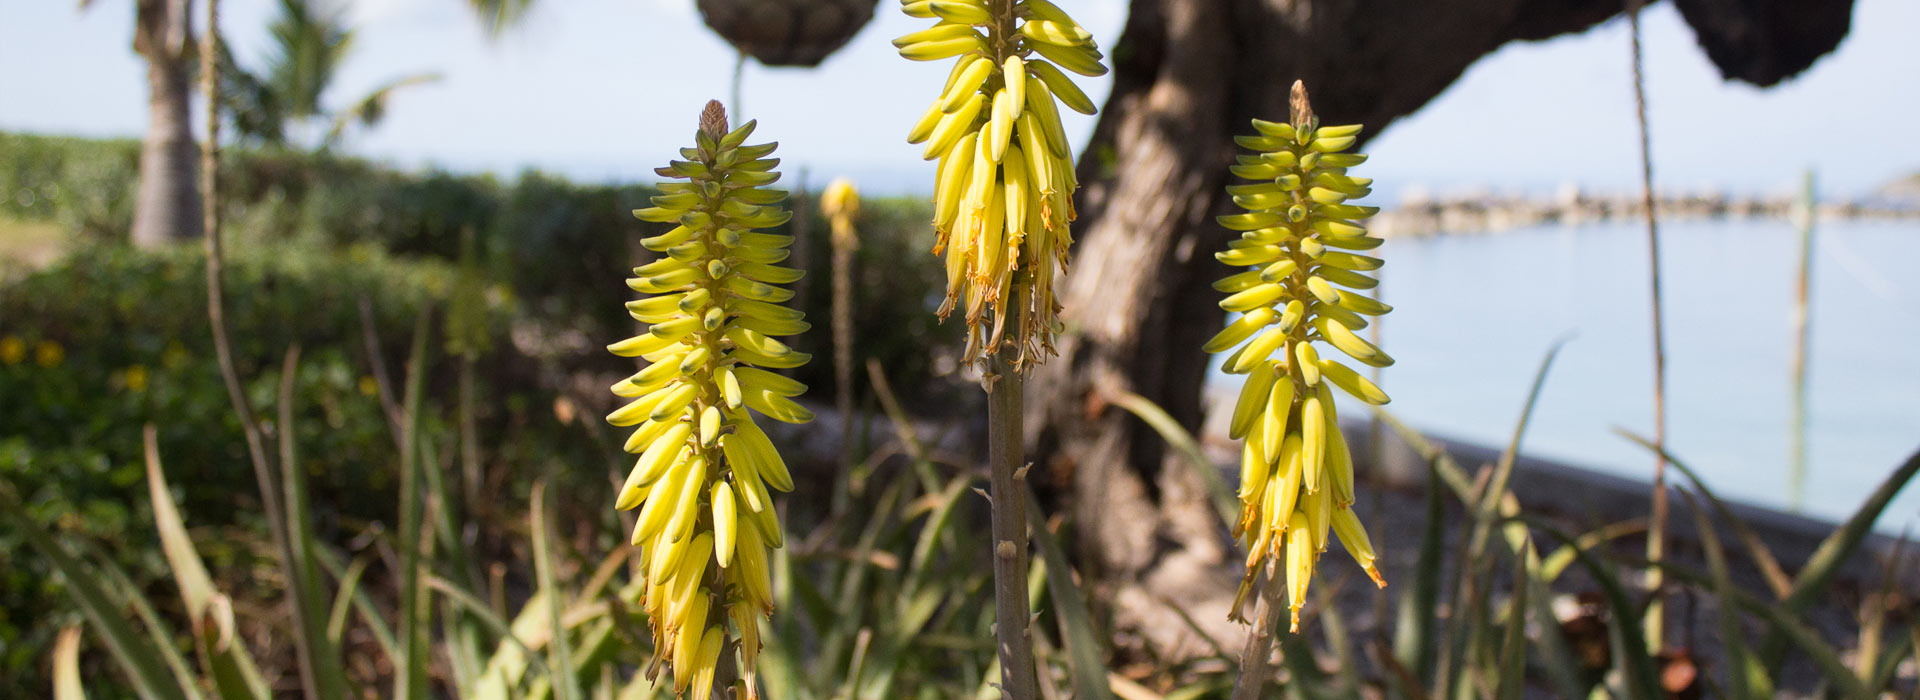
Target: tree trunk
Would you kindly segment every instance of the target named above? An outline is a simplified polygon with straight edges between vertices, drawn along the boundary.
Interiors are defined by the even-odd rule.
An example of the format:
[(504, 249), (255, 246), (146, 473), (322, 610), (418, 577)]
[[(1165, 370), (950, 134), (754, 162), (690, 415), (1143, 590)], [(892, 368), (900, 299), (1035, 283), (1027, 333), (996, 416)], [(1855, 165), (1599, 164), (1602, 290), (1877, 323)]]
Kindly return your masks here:
[(149, 87), (149, 124), (143, 140), (137, 198), (130, 238), (137, 247), (150, 248), (176, 241), (198, 238), (202, 230), (202, 212), (198, 189), (197, 148), (191, 129), (189, 104), (191, 100), (190, 0), (139, 0), (136, 10), (135, 49), (146, 61)]
[[(1620, 0), (1446, 0), (1138, 0), (1113, 52), (1114, 86), (1081, 164), (1080, 218), (1073, 264), (1061, 288), (1069, 334), (1059, 342), (1061, 357), (1039, 368), (1030, 382), (1026, 431), (1031, 455), (1050, 475), (1040, 483), (1071, 484), (1055, 494), (1077, 523), (1079, 560), (1088, 570), (1098, 600), (1112, 607), (1117, 624), (1141, 630), (1151, 643), (1184, 635), (1185, 624), (1161, 615), (1168, 600), (1186, 606), (1203, 625), (1223, 618), (1239, 568), (1224, 527), (1210, 511), (1199, 479), (1148, 427), (1103, 399), (1114, 391), (1133, 391), (1159, 404), (1189, 429), (1198, 429), (1208, 357), (1199, 348), (1225, 321), (1210, 283), (1231, 271), (1212, 257), (1232, 236), (1211, 220), (1231, 205), (1224, 192), (1235, 149), (1231, 136), (1250, 132), (1249, 118), (1285, 121), (1289, 85), (1302, 78), (1326, 124), (1362, 123), (1370, 136), (1434, 98), (1474, 62), (1509, 41), (1543, 39), (1592, 27), (1623, 10)], [(1818, 11), (1826, 21), (1776, 21), (1770, 5), (1791, 0), (1679, 0), (1705, 46), (1724, 33), (1739, 38), (1743, 52), (1720, 65), (1727, 75), (1765, 84), (1804, 68), (1844, 37), (1849, 2)], [(1711, 24), (1694, 16), (1739, 19)], [(1771, 52), (1757, 34), (1783, 47)]]

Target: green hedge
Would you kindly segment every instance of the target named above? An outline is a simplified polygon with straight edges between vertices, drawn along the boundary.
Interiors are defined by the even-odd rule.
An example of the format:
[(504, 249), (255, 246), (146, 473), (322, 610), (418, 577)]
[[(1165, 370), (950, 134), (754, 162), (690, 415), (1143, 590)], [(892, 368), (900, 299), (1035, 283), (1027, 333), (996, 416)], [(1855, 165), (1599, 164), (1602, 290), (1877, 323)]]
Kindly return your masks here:
[[(0, 448), (0, 488), (12, 490), (35, 520), (97, 548), (146, 584), (166, 578), (166, 569), (156, 550), (142, 471), (141, 426), (155, 425), (160, 450), (192, 526), (198, 529), (240, 528), (241, 537), (214, 537), (206, 551), (218, 571), (245, 575), (263, 537), (251, 465), (217, 365), (206, 314), (203, 259), (193, 247), (143, 253), (116, 246), (80, 246), (53, 265), (0, 284)], [(392, 519), (396, 450), (369, 372), (359, 305), (365, 294), (382, 338), (381, 359), (400, 382), (410, 337), (424, 306), (436, 308), (430, 330), (438, 340), (452, 308), (472, 309), (462, 316), (492, 350), (478, 359), (480, 419), (490, 442), (516, 457), (513, 467), (531, 469), (544, 463), (605, 464), (605, 449), (553, 418), (551, 393), (537, 375), (538, 363), (517, 353), (506, 337), (522, 316), (504, 294), (482, 289), (477, 306), (458, 302), (470, 287), (452, 264), (400, 260), (367, 245), (339, 252), (292, 245), (235, 251), (228, 269), (228, 318), (238, 372), (271, 440), (290, 428), (312, 481), (321, 536), (342, 543), (372, 522)], [(46, 611), (68, 609), (56, 578), (9, 532), (0, 532), (0, 680), (0, 698), (43, 695), (44, 654), (62, 617)], [(456, 371), (437, 342), (427, 385), (426, 426), (450, 455)], [(303, 348), (291, 426), (274, 425), (283, 353), (293, 344)], [(602, 476), (582, 468), (574, 483), (598, 484)], [(517, 489), (531, 475), (507, 473), (507, 484)]]
[[(496, 513), (514, 513), (526, 480), (554, 466), (577, 499), (599, 499), (617, 445), (556, 419), (557, 388), (625, 366), (602, 347), (636, 330), (625, 310), (629, 269), (651, 258), (636, 240), (661, 229), (630, 216), (654, 192), (649, 187), (580, 185), (533, 172), (506, 183), (489, 176), (399, 172), (360, 160), (245, 150), (232, 152), (228, 172), (228, 318), (249, 400), (271, 430), (282, 355), (290, 344), (303, 347), (294, 433), (313, 483), (322, 536), (339, 543), (370, 522), (391, 519), (395, 452), (370, 380), (359, 312), (362, 297), (373, 303), (385, 363), (398, 382), (411, 330), (424, 306), (434, 306), (435, 364), (428, 385), (428, 428), (452, 455), (454, 373), (444, 354), (458, 343), (488, 348), (478, 363), (480, 414), (489, 463), (508, 475)], [(203, 260), (196, 245), (143, 253), (122, 247), (134, 196), (138, 143), (0, 134), (0, 217), (54, 223), (71, 232), (64, 255), (44, 269), (0, 272), (0, 488), (14, 490), (36, 520), (126, 567), (142, 584), (164, 580), (167, 572), (153, 542), (141, 468), (140, 427), (155, 424), (162, 454), (193, 528), (237, 534), (203, 539), (213, 569), (244, 583), (264, 538), (244, 443), (215, 363), (207, 321)], [(856, 286), (857, 358), (877, 357), (909, 400), (949, 396), (964, 389), (933, 375), (934, 355), (957, 351), (957, 327), (935, 321), (944, 275), (927, 249), (929, 204), (916, 200), (878, 199), (864, 204)], [(15, 533), (0, 532), (0, 697), (38, 697), (45, 689), (45, 653), (59, 624), (71, 621), (57, 578), (22, 550)], [(815, 328), (792, 343), (816, 358), (798, 373), (821, 403), (831, 396), (829, 226), (814, 213), (791, 262), (809, 271), (797, 299)], [(594, 422), (600, 407), (586, 404), (578, 414)]]
[[(651, 259), (635, 242), (662, 229), (632, 218), (630, 211), (647, 205), (654, 190), (644, 185), (586, 185), (531, 171), (507, 183), (491, 176), (401, 172), (363, 160), (295, 152), (230, 149), (223, 179), (235, 247), (283, 245), (291, 241), (336, 248), (370, 244), (402, 258), (461, 260), (463, 235), (472, 231), (482, 276), (499, 284), (549, 326), (576, 331), (600, 346), (633, 330), (622, 306), (632, 293), (622, 283), (632, 267)], [(903, 391), (918, 394), (933, 384), (931, 357), (960, 341), (956, 326), (938, 324), (931, 314), (944, 290), (944, 271), (929, 252), (931, 206), (921, 198), (868, 199), (863, 209), (856, 295), (857, 358), (877, 357)], [(137, 170), (138, 143), (0, 133), (0, 192), (11, 193), (0, 212), (19, 219), (55, 221), (88, 238), (122, 240), (130, 222)], [(795, 258), (809, 273), (801, 303), (816, 331), (794, 341), (796, 347), (817, 354), (816, 362), (798, 373), (820, 399), (831, 396), (829, 259), (827, 223), (811, 207), (807, 241), (797, 242)]]

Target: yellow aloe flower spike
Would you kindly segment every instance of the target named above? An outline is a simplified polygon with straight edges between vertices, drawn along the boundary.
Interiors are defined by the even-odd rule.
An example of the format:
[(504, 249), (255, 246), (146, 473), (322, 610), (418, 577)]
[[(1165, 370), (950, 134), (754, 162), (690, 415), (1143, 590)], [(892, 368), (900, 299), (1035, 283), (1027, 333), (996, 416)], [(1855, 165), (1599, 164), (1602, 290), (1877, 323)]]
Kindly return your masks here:
[(763, 368), (796, 368), (810, 358), (773, 338), (806, 330), (801, 313), (779, 305), (793, 294), (778, 286), (798, 280), (802, 273), (777, 265), (787, 257), (791, 237), (754, 231), (783, 224), (791, 217), (779, 205), (787, 193), (763, 188), (777, 180), (774, 144), (742, 145), (756, 125), (751, 121), (730, 131), (722, 105), (710, 101), (701, 117), (695, 146), (655, 173), (681, 182), (662, 182), (652, 207), (634, 211), (641, 220), (678, 225), (664, 234), (644, 239), (641, 245), (663, 257), (637, 269), (628, 286), (643, 294), (627, 308), (648, 330), (608, 347), (616, 355), (641, 358), (649, 364), (611, 389), (630, 401), (607, 417), (611, 425), (636, 428), (625, 449), (640, 456), (615, 501), (619, 510), (640, 509), (632, 541), (643, 548), (645, 606), (653, 636), (655, 658), (646, 671), (652, 681), (663, 667), (672, 667), (676, 695), (707, 698), (722, 649), (736, 653), (748, 698), (758, 697), (754, 665), (761, 646), (757, 620), (773, 611), (766, 547), (780, 547), (784, 536), (768, 493), (794, 488), (786, 464), (754, 420), (753, 413), (792, 424), (811, 420), (811, 412), (792, 400), (807, 387)]
[(948, 285), (941, 318), (962, 307), (969, 329), (965, 359), (970, 362), (1009, 343), (1014, 350), (1013, 365), (1024, 369), (1054, 354), (1053, 337), (1060, 326), (1054, 282), (1066, 268), (1076, 182), (1071, 152), (1059, 116), (1059, 105), (1090, 116), (1096, 106), (1060, 69), (1092, 77), (1104, 74), (1103, 56), (1090, 34), (1049, 0), (905, 0), (901, 9), (910, 16), (939, 20), (935, 26), (899, 37), (894, 43), (903, 57), (916, 61), (956, 60), (945, 88), (908, 134), (909, 143), (925, 144), (923, 158), (939, 162), (935, 196), (935, 254), (945, 254)]
[(1331, 386), (1376, 406), (1390, 400), (1379, 387), (1330, 353), (1323, 356), (1316, 342), (1376, 368), (1392, 364), (1392, 358), (1354, 333), (1368, 325), (1364, 317), (1384, 315), (1391, 307), (1356, 292), (1377, 284), (1363, 273), (1380, 268), (1381, 259), (1356, 253), (1381, 245), (1360, 223), (1378, 208), (1348, 204), (1370, 192), (1371, 179), (1347, 175), (1367, 156), (1343, 152), (1355, 143), (1360, 126), (1319, 126), (1301, 82), (1294, 83), (1290, 124), (1253, 120), (1257, 134), (1235, 138), (1240, 145), (1257, 153), (1241, 156), (1231, 172), (1253, 182), (1226, 188), (1243, 213), (1219, 217), (1220, 224), (1242, 235), (1216, 258), (1246, 270), (1216, 282), (1216, 289), (1229, 293), (1221, 308), (1243, 314), (1205, 346), (1212, 352), (1236, 348), (1225, 360), (1226, 372), (1249, 375), (1232, 414), (1230, 436), (1249, 441), (1243, 453), (1242, 514), (1234, 531), (1248, 546), (1247, 569), (1230, 616), (1244, 623), (1243, 602), (1261, 571), (1285, 578), (1294, 632), (1320, 555), (1335, 537), (1379, 587), (1387, 584), (1375, 566), (1375, 552), (1351, 505), (1354, 501), (1352, 460), (1339, 426)]

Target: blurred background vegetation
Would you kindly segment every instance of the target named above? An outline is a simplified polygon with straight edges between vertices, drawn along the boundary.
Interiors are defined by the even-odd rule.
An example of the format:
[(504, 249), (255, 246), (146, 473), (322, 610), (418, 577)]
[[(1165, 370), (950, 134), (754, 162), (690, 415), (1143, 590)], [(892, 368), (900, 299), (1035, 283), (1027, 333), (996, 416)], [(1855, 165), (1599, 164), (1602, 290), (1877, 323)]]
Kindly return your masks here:
[[(271, 415), (282, 352), (299, 344), (305, 364), (296, 387), (303, 403), (293, 426), (310, 472), (320, 535), (338, 544), (393, 516), (390, 494), (397, 488), (393, 443), (379, 397), (368, 326), (377, 336), (378, 363), (399, 373), (412, 329), (429, 307), (439, 355), (475, 349), (476, 416), (488, 453), (485, 514), (519, 518), (531, 478), (551, 466), (586, 513), (604, 514), (605, 474), (580, 465), (615, 465), (618, 446), (596, 423), (610, 406), (607, 342), (631, 334), (624, 277), (649, 254), (633, 243), (654, 227), (627, 214), (654, 192), (645, 186), (590, 186), (532, 172), (508, 182), (486, 176), (399, 172), (356, 159), (270, 148), (230, 151), (224, 171), (228, 210), (228, 316), (238, 368), (257, 411)], [(139, 425), (154, 423), (173, 478), (196, 528), (236, 535), (204, 538), (205, 554), (238, 584), (270, 554), (256, 539), (265, 527), (244, 488), (251, 480), (239, 427), (218, 374), (207, 324), (202, 252), (196, 246), (140, 250), (125, 245), (137, 175), (138, 142), (0, 134), (0, 237), (11, 248), (0, 266), (0, 464), (0, 480), (13, 484), (34, 522), (97, 544), (144, 585), (159, 580), (167, 569), (153, 547), (141, 475)], [(862, 330), (858, 357), (877, 359), (911, 406), (972, 395), (934, 369), (954, 330), (932, 317), (941, 294), (936, 258), (922, 254), (915, 226), (930, 216), (925, 202), (903, 199), (869, 201), (863, 213), (855, 321)], [(0, 533), (0, 695), (29, 697), (45, 690), (43, 656), (61, 620), (61, 584), (38, 558), (25, 556), (16, 532)], [(810, 207), (811, 219), (788, 225), (806, 238), (795, 254), (808, 273), (799, 302), (817, 325), (793, 344), (820, 359), (797, 371), (817, 400), (831, 399), (827, 226)], [(428, 415), (451, 456), (458, 363), (442, 362), (427, 381)]]

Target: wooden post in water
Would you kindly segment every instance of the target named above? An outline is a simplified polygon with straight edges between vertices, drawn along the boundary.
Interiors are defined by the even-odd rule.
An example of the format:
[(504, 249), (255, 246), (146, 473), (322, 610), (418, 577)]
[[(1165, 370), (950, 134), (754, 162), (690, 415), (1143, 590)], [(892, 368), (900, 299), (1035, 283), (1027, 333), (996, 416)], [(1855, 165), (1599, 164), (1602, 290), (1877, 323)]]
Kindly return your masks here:
[(1792, 318), (1796, 340), (1790, 359), (1792, 390), (1788, 492), (1791, 511), (1798, 512), (1802, 509), (1806, 479), (1807, 365), (1810, 343), (1810, 294), (1815, 212), (1815, 175), (1809, 170), (1803, 175), (1803, 185), (1796, 216), (1800, 236), (1799, 265)]

